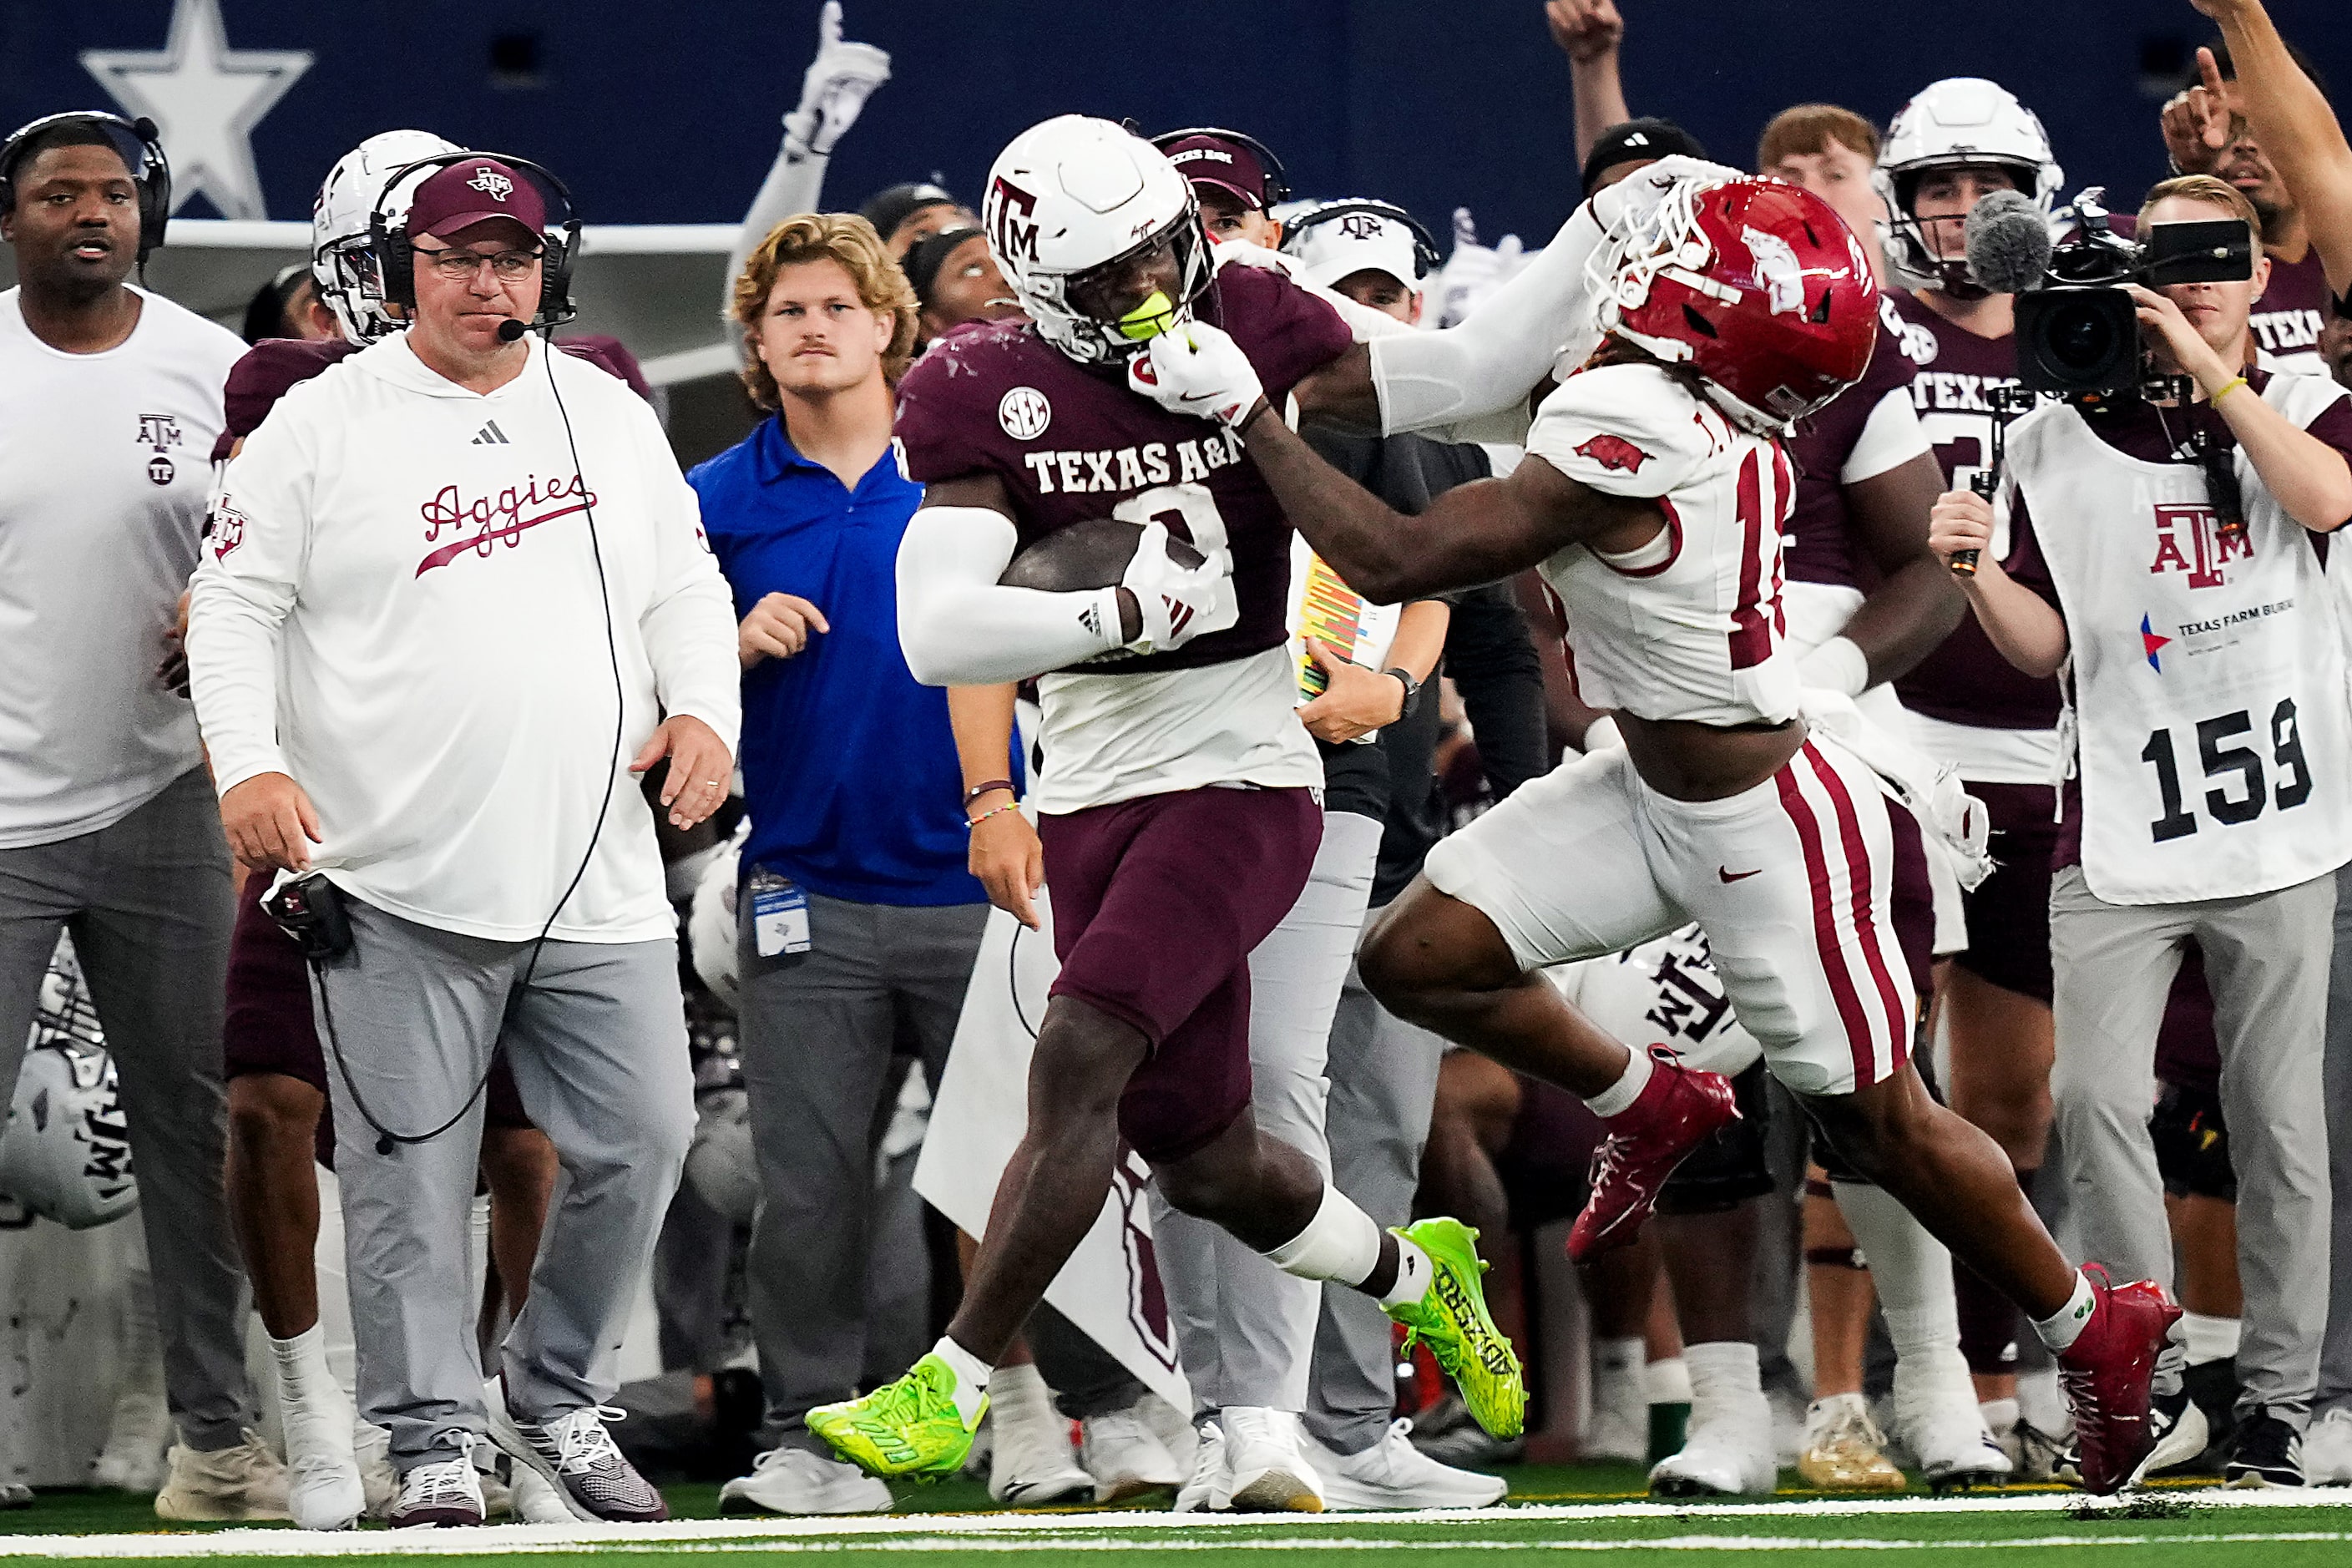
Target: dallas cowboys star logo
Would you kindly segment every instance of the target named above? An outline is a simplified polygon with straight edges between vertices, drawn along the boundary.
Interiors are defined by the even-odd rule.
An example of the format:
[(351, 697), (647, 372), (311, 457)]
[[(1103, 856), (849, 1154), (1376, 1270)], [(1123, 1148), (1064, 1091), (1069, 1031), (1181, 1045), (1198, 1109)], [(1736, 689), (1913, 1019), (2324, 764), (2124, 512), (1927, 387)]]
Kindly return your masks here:
[(299, 50), (239, 50), (229, 48), (218, 0), (176, 0), (164, 48), (160, 51), (83, 50), (79, 60), (131, 117), (152, 118), (173, 169), (173, 208), (202, 190), (224, 216), (234, 219), (265, 219), (266, 205), (249, 140), (257, 124), (315, 61), (311, 52)]

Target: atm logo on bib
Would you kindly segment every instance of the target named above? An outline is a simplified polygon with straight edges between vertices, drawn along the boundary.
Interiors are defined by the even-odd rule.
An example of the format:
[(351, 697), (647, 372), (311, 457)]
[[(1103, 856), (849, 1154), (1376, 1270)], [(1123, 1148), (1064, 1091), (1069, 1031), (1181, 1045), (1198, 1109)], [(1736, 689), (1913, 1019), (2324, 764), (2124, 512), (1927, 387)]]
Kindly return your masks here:
[(2210, 505), (2182, 503), (2158, 503), (2153, 506), (2157, 535), (2157, 549), (2150, 574), (2185, 573), (2189, 587), (2199, 589), (2226, 585), (2226, 566), (2231, 559), (2252, 560), (2252, 543), (2243, 524), (2226, 526)]

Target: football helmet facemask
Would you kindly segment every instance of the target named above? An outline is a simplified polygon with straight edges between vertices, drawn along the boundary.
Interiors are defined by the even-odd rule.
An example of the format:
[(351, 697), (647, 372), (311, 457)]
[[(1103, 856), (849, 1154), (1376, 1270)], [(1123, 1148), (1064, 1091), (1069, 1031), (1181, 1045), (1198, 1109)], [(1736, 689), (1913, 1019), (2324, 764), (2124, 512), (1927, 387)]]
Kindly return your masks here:
[(2049, 214), (2064, 177), (2041, 121), (2011, 93), (1983, 78), (1954, 78), (1932, 83), (1897, 112), (1881, 149), (1872, 180), (1887, 210), (1883, 246), (1891, 271), (1906, 287), (1939, 289), (1965, 298), (1983, 298), (1987, 291), (1973, 279), (1963, 254), (1944, 258), (1930, 243), (1914, 207), (1921, 177), (1935, 170), (1991, 165), (2009, 171), (2021, 191)]
[(1667, 363), (1688, 365), (1703, 378), (1707, 397), (1737, 423), (1758, 433), (1781, 434), (1864, 375), (1878, 331), (1877, 289), (1869, 261), (1850, 229), (1823, 200), (1799, 186), (1766, 178), (1680, 183), (1652, 206), (1622, 217), (1587, 263), (1599, 328)]
[(1180, 317), (1208, 288), (1215, 271), (1191, 185), (1157, 148), (1113, 121), (1067, 114), (1034, 125), (1010, 142), (992, 167), (981, 215), (992, 255), (1042, 336), (1076, 362), (1114, 363), (1138, 351), (1139, 342), (1080, 308), (1072, 296), (1165, 244), (1174, 251), (1178, 279), (1173, 306)]
[(312, 221), (311, 268), (321, 299), (329, 305), (348, 341), (364, 344), (401, 331), (407, 323), (386, 310), (380, 269), (371, 244), (371, 217), (382, 197), (386, 214), (396, 223), (404, 213), (415, 187), (437, 170), (419, 169), (394, 193), (385, 193), (385, 183), (404, 168), (420, 161), (464, 151), (453, 142), (422, 131), (397, 130), (371, 136), (337, 162), (316, 194)]

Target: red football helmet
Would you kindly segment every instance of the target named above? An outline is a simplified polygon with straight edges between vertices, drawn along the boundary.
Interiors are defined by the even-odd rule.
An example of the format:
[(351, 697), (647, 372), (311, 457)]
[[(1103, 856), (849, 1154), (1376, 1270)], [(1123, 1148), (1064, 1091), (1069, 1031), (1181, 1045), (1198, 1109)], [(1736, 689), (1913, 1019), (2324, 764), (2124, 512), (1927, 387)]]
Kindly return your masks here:
[(1798, 185), (1747, 176), (1708, 185), (1694, 182), (1675, 186), (1593, 253), (1599, 326), (1665, 361), (1688, 364), (1706, 379), (1710, 397), (1740, 424), (1762, 432), (1783, 432), (1864, 375), (1878, 332), (1878, 288), (1866, 257), (1846, 225), (1824, 201)]

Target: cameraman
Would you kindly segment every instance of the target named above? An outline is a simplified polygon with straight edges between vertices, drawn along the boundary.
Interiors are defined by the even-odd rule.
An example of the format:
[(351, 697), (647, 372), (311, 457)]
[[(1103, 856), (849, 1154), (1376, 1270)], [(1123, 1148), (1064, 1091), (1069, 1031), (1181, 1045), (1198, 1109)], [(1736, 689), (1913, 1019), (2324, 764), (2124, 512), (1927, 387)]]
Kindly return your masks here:
[[(2221, 1089), (2242, 1191), (2239, 1258), (2246, 1300), (2237, 1426), (2223, 1447), (2232, 1483), (2303, 1485), (2299, 1435), (2309, 1415), (2326, 1310), (2329, 1205), (2320, 1068), (2336, 870), (2352, 857), (2352, 732), (2337, 615), (2314, 540), (2352, 518), (2352, 404), (2329, 382), (2257, 369), (2249, 318), (2270, 268), (2259, 259), (2247, 280), (2129, 289), (2154, 370), (2194, 383), (2186, 405), (2133, 396), (2045, 404), (2014, 426), (2001, 498), (2013, 542), (2006, 570), (1992, 558), (1995, 506), (1966, 489), (1944, 495), (1932, 513), (1932, 548), (1985, 552), (1965, 592), (1979, 621), (2006, 659), (2036, 676), (2067, 668), (2074, 742), (2051, 899), (2057, 1046), (2053, 1090), (2084, 1248), (2118, 1269), (2170, 1281), (2174, 1256), (2148, 1126), (2157, 1030), (2185, 940), (2206, 954), (2222, 1057)], [(2232, 218), (2260, 229), (2244, 195), (2209, 176), (2181, 176), (2154, 188), (2140, 224)], [(2173, 1351), (2157, 1372), (2152, 1469), (2194, 1456), (2197, 1433)]]
[[(325, 872), (305, 901), (346, 908), (351, 941), (312, 971), (331, 1072), (363, 1415), (388, 1428), (402, 1483), (392, 1525), (479, 1523), (483, 1500), (471, 1455), (486, 1435), (554, 1485), (577, 1518), (666, 1518), (664, 1501), (624, 1460), (604, 1428), (615, 1347), (680, 1172), (695, 1119), (671, 914), (651, 821), (631, 775), (668, 761), (662, 800), (673, 826), (692, 826), (724, 801), (740, 704), (730, 595), (700, 534), (698, 508), (650, 409), (622, 383), (528, 333), (568, 314), (541, 190), (511, 163), (467, 154), (420, 183), (385, 261), (387, 293), (409, 308), (412, 324), (288, 394), (226, 469), (205, 560), (194, 576), (188, 643), (194, 698), (231, 845), (248, 865)], [(526, 1111), (554, 1142), (567, 1178), (498, 1376), (485, 1390), (475, 1346), (465, 1244), (491, 1057), (501, 1042)]]

